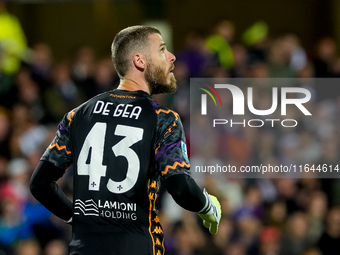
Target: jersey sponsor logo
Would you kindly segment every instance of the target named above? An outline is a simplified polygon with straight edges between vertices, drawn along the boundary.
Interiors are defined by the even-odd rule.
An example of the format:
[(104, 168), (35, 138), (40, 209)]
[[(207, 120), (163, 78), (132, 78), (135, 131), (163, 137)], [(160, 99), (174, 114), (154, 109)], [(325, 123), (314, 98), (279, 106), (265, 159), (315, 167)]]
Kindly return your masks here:
[(155, 244), (157, 245), (161, 245), (161, 243), (159, 239), (160, 238), (156, 238), (156, 240)]
[(187, 148), (186, 144), (182, 141), (181, 142), (181, 146), (183, 154), (184, 159), (188, 162), (189, 162), (189, 160), (187, 152)]
[(128, 99), (136, 99), (136, 97), (134, 96), (128, 95), (124, 95), (110, 94), (111, 97), (119, 98)]
[(109, 200), (104, 201), (98, 200), (98, 207), (100, 211), (100, 215), (101, 217), (117, 219), (130, 219), (135, 221), (137, 219), (136, 210), (137, 212), (137, 207), (136, 203), (128, 203), (113, 201), (107, 201)]
[(95, 114), (100, 114), (104, 116), (120, 117), (134, 119), (138, 119), (142, 111), (142, 110), (141, 106), (135, 106), (131, 104), (119, 104), (115, 107), (114, 107), (112, 102), (106, 102), (99, 100), (98, 100), (95, 105), (93, 112)]
[(124, 211), (136, 211), (137, 206), (136, 203), (128, 203), (113, 201), (104, 201), (98, 200), (98, 207), (101, 208), (118, 209)]
[(159, 234), (163, 234), (163, 231), (161, 227), (160, 226), (156, 226), (154, 230), (153, 229), (152, 233)]
[(98, 204), (92, 199), (84, 201), (80, 200), (81, 199), (76, 199), (74, 205), (75, 215), (93, 216), (105, 218), (120, 219), (137, 220), (137, 214), (136, 216), (137, 207), (136, 203), (127, 203), (114, 201), (110, 201), (106, 200), (104, 201), (98, 200)]
[(84, 202), (79, 199), (76, 199), (74, 203), (74, 209), (78, 211), (75, 211), (75, 214), (79, 215), (80, 213), (80, 212), (85, 216), (91, 215), (94, 216), (99, 216), (99, 214), (98, 205), (91, 199), (87, 200)]
[(137, 219), (137, 217), (136, 213), (126, 212), (119, 211), (105, 210), (101, 210), (100, 215), (103, 218), (110, 218), (119, 220), (120, 219), (131, 220), (136, 221)]

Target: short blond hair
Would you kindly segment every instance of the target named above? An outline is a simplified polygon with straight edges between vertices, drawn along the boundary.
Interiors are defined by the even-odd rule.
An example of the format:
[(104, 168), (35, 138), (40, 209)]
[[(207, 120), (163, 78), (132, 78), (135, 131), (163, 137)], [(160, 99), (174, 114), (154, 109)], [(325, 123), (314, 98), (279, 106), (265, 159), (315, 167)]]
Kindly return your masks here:
[(111, 46), (112, 60), (116, 71), (120, 78), (124, 77), (129, 69), (129, 60), (130, 56), (138, 51), (145, 53), (147, 48), (149, 45), (148, 37), (152, 34), (161, 34), (159, 30), (156, 28), (148, 26), (137, 25), (137, 26), (128, 27), (120, 31), (115, 37)]

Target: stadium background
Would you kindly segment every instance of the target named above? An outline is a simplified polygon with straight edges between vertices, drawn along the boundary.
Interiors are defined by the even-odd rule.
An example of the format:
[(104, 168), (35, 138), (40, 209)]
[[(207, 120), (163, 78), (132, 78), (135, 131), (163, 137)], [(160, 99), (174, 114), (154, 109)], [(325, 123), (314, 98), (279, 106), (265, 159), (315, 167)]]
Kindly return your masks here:
[[(270, 0), (210, 1), (72, 1), (23, 1), (6, 1), (6, 8), (12, 15), (9, 21), (13, 27), (7, 31), (8, 23), (3, 23), (4, 12), (0, 12), (0, 71), (0, 254), (33, 255), (37, 254), (52, 255), (66, 254), (67, 244), (70, 237), (70, 228), (39, 205), (31, 196), (28, 190), (28, 180), (42, 153), (54, 135), (57, 123), (64, 113), (94, 95), (117, 86), (118, 80), (111, 63), (109, 48), (115, 33), (127, 26), (142, 23), (160, 25), (170, 49), (177, 55), (175, 74), (178, 80), (179, 90), (175, 95), (154, 97), (159, 101), (179, 112), (186, 128), (189, 145), (189, 77), (340, 77), (340, 55), (338, 49), (340, 45), (340, 1), (302, 0), (274, 1)], [(165, 193), (161, 201), (161, 217), (166, 238), (166, 255), (208, 254), (239, 255), (245, 254), (320, 255), (337, 254), (340, 237), (340, 183), (338, 179), (282, 179), (240, 180), (200, 178), (200, 184), (205, 185), (211, 193), (216, 194), (222, 202), (223, 216), (218, 235), (211, 237), (202, 227), (195, 214), (186, 212), (175, 206)], [(321, 125), (302, 133), (296, 129), (282, 137), (279, 131), (268, 130), (247, 134), (229, 134), (225, 139), (225, 150), (233, 160), (241, 160), (249, 164), (270, 158), (274, 162), (303, 162), (338, 164), (340, 155), (339, 116), (340, 109), (338, 88), (323, 88), (309, 87), (318, 100), (311, 102), (311, 108), (318, 109), (315, 121)], [(72, 189), (72, 168), (59, 183), (69, 196)], [(18, 34), (7, 33), (18, 29)], [(280, 137), (280, 143), (273, 142)], [(25, 36), (20, 36), (21, 29)]]

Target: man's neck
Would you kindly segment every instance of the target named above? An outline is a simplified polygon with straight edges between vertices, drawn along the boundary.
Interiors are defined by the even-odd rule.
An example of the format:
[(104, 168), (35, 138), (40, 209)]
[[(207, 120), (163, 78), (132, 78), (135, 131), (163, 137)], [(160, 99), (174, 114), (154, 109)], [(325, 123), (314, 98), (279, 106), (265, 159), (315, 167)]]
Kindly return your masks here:
[(125, 77), (120, 80), (120, 83), (117, 89), (125, 90), (130, 91), (134, 91), (141, 90), (147, 92), (149, 95), (150, 93), (149, 88), (145, 82), (139, 82), (134, 79), (128, 78), (129, 77)]

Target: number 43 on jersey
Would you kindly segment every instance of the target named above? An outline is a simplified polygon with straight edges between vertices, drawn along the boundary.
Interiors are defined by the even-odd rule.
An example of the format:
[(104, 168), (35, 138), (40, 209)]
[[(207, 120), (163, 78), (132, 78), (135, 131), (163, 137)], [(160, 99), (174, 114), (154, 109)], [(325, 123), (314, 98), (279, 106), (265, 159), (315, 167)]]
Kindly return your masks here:
[[(77, 165), (77, 173), (80, 175), (85, 175), (89, 176), (89, 190), (94, 191), (99, 191), (101, 177), (106, 177), (107, 166), (102, 164), (104, 151), (105, 137), (107, 127), (107, 123), (96, 123), (92, 128), (86, 137), (78, 158)], [(126, 158), (128, 163), (128, 167), (126, 177), (124, 180), (117, 182), (110, 179), (107, 184), (108, 190), (113, 193), (118, 194), (124, 193), (132, 189), (136, 183), (140, 169), (140, 161), (138, 156), (134, 150), (129, 147), (143, 139), (143, 128), (132, 127), (123, 125), (117, 125), (114, 134), (118, 136), (122, 136), (125, 137), (112, 147), (112, 150), (115, 156), (122, 156)]]

